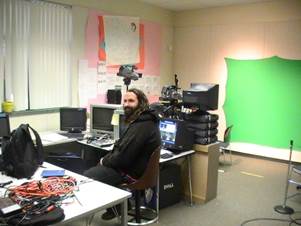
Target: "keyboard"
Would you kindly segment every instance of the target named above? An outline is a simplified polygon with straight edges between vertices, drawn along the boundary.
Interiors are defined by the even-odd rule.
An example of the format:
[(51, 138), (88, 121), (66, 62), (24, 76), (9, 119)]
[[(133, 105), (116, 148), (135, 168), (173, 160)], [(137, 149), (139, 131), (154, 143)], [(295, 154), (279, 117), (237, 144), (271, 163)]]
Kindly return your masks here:
[(162, 153), (164, 154), (160, 154), (160, 158), (165, 159), (167, 159), (173, 157), (173, 154), (167, 153)]
[(101, 147), (107, 147), (113, 145), (115, 142), (115, 140), (111, 139), (96, 139), (98, 140), (94, 140), (90, 143), (93, 145)]
[(79, 139), (83, 139), (84, 135), (83, 133), (65, 133), (61, 132), (63, 133), (57, 133), (59, 134), (66, 137), (71, 139), (72, 138)]

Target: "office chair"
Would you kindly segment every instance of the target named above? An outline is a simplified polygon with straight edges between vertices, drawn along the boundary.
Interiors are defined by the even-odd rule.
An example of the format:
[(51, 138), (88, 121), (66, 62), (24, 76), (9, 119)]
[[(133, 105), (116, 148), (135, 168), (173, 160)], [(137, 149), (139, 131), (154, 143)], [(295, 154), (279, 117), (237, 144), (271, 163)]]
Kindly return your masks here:
[(226, 161), (226, 151), (229, 151), (230, 165), (232, 165), (232, 150), (228, 148), (231, 134), (231, 131), (233, 127), (233, 125), (229, 125), (231, 126), (227, 127), (224, 133), (223, 141), (220, 141), (220, 152), (223, 156), (223, 162), (225, 165)]
[[(124, 184), (120, 187), (132, 190), (134, 192), (135, 206), (135, 212), (132, 214), (130, 211), (129, 214), (135, 217), (133, 219), (129, 220), (128, 225), (145, 225), (153, 223), (158, 221), (159, 215), (159, 188), (158, 184), (159, 176), (159, 164), (161, 147), (159, 145), (152, 154), (149, 160), (148, 164), (144, 173), (139, 179), (131, 183)], [(141, 192), (148, 188), (156, 187), (156, 210), (143, 206), (141, 206)]]

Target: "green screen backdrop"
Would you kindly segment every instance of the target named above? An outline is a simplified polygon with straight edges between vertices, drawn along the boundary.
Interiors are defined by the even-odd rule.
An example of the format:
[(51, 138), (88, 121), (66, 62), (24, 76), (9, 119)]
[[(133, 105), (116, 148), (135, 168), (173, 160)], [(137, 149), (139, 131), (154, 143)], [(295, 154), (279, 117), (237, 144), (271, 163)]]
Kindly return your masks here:
[(228, 78), (226, 88), (226, 98), (224, 106), (227, 126), (234, 124), (231, 134), (231, 142), (241, 142), (250, 143), (280, 148), (288, 148), (290, 140), (294, 140), (294, 150), (301, 151), (301, 60), (290, 60), (277, 57), (255, 60), (239, 60), (226, 58), (226, 62), (228, 71)]

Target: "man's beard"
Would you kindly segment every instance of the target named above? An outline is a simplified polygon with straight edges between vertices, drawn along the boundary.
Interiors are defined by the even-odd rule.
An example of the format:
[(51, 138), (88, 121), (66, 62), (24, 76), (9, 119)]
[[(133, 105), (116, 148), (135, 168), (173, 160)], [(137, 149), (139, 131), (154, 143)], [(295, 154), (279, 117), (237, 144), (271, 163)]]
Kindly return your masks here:
[(129, 123), (130, 122), (136, 119), (138, 110), (138, 107), (124, 107), (124, 109), (125, 121)]

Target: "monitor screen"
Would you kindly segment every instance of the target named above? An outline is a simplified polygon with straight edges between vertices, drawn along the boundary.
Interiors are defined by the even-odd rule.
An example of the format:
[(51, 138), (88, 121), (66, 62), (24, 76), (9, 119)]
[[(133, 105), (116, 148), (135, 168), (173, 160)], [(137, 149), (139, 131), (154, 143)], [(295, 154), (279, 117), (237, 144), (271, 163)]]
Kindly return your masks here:
[(79, 133), (86, 130), (86, 122), (87, 118), (86, 113), (86, 108), (77, 108), (67, 107), (65, 108), (60, 108), (60, 130), (63, 131), (67, 131), (73, 133), (73, 132), (77, 132)]
[(100, 105), (91, 105), (90, 113), (91, 115), (90, 127), (91, 133), (95, 134), (104, 133), (108, 133), (113, 134), (113, 130), (112, 119), (114, 112), (114, 110), (118, 109), (122, 107), (122, 105), (108, 104), (104, 104)]
[(190, 150), (192, 149), (193, 142), (194, 136), (193, 131), (189, 130), (187, 126), (187, 123), (183, 120), (167, 118), (160, 120), (159, 127), (161, 137), (162, 145), (164, 149), (167, 149), (173, 152), (180, 152)]
[(162, 142), (163, 146), (166, 146), (168, 144), (175, 145), (176, 138), (177, 126), (176, 122), (174, 121), (165, 120), (161, 120), (159, 126), (161, 137)]
[(5, 113), (0, 113), (0, 137), (6, 137), (10, 136), (10, 131), (9, 116)]

